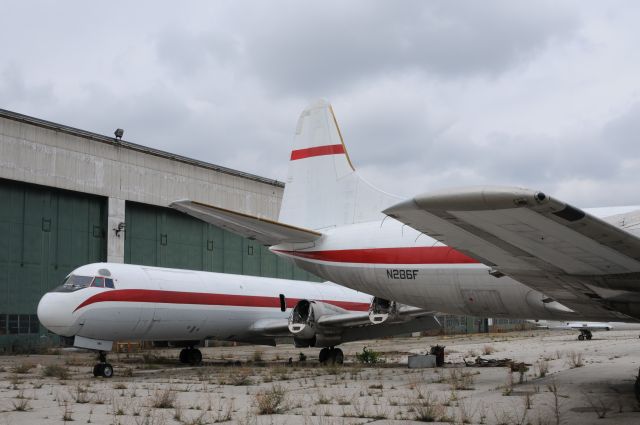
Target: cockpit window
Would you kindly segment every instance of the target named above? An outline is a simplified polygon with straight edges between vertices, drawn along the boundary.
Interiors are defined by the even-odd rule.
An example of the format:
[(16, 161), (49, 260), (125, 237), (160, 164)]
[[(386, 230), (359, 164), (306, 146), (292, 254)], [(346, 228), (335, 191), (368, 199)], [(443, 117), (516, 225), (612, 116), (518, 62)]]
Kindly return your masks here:
[(107, 278), (100, 276), (89, 276), (69, 275), (65, 280), (62, 285), (54, 290), (56, 292), (73, 292), (87, 287), (110, 288), (114, 289), (115, 286), (112, 278)]
[(62, 286), (66, 288), (73, 289), (79, 289), (84, 288), (89, 286), (93, 280), (93, 276), (87, 276), (69, 275), (65, 281)]
[(105, 286), (105, 279), (102, 277), (95, 277), (92, 284), (90, 285), (93, 287), (101, 287), (101, 288)]

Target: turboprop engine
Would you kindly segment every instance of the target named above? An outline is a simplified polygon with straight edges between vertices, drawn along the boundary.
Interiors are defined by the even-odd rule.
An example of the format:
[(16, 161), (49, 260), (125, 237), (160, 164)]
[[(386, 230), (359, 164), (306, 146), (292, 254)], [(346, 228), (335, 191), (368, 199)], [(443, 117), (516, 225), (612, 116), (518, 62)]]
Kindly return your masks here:
[(341, 342), (341, 330), (328, 328), (323, 328), (318, 325), (318, 320), (324, 317), (348, 313), (348, 311), (336, 306), (319, 301), (305, 300), (300, 300), (293, 309), (290, 315), (288, 327), (294, 338), (295, 347), (333, 347)]

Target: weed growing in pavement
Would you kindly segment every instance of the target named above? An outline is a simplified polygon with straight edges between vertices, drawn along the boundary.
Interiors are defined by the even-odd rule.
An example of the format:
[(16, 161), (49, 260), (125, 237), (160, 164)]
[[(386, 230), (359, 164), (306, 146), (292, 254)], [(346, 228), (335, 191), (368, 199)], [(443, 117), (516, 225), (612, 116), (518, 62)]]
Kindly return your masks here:
[(537, 369), (537, 373), (538, 377), (542, 378), (546, 376), (548, 372), (549, 368), (549, 364), (547, 360), (542, 359), (542, 360), (537, 361), (535, 367)]
[(84, 404), (89, 402), (89, 397), (88, 393), (87, 388), (80, 383), (77, 383), (71, 393), (71, 396), (75, 402), (80, 404)]
[(559, 425), (563, 422), (562, 417), (562, 411), (561, 406), (559, 389), (556, 384), (555, 380), (553, 380), (552, 383), (547, 386), (547, 389), (551, 392), (553, 396), (552, 405), (552, 415), (556, 425)]
[(13, 408), (13, 411), (22, 412), (26, 412), (24, 411), (30, 410), (30, 401), (21, 393), (20, 392), (18, 396), (16, 401), (12, 401)]
[(43, 370), (42, 374), (46, 377), (55, 377), (61, 380), (65, 380), (69, 378), (69, 370), (67, 367), (58, 365), (47, 365)]
[(583, 357), (582, 352), (571, 351), (567, 353), (567, 361), (570, 367), (572, 368), (576, 368), (584, 366)]
[(236, 370), (228, 374), (224, 383), (225, 384), (236, 386), (245, 386), (252, 385), (253, 381), (250, 377), (251, 375), (251, 370), (247, 369), (239, 369), (241, 370)]
[(468, 371), (463, 371), (453, 368), (455, 369), (449, 369), (449, 376), (447, 381), (450, 385), (453, 390), (469, 390), (473, 389), (475, 382), (472, 372)]
[(376, 364), (382, 361), (380, 352), (375, 351), (371, 349), (366, 349), (368, 348), (363, 346), (362, 353), (356, 353), (356, 358), (358, 362), (365, 364)]
[(25, 374), (29, 373), (30, 370), (35, 367), (35, 365), (30, 363), (24, 362), (14, 366), (11, 370), (13, 373), (18, 374)]
[(320, 392), (319, 391), (319, 396), (318, 400), (316, 404), (326, 405), (327, 404), (331, 404), (332, 399), (331, 397), (327, 397), (324, 393)]
[(170, 408), (174, 408), (176, 401), (177, 397), (176, 392), (171, 387), (161, 390), (156, 390), (152, 397), (151, 402), (152, 407), (157, 408), (165, 409)]
[(422, 397), (412, 401), (411, 405), (415, 414), (415, 420), (423, 422), (431, 422), (442, 421), (446, 415), (446, 407), (438, 401), (437, 397), (433, 396), (430, 392), (423, 393)]
[(255, 397), (259, 415), (264, 415), (280, 413), (285, 409), (285, 391), (280, 385), (274, 385), (269, 389), (265, 389), (258, 392)]
[(66, 401), (65, 401), (63, 405), (62, 415), (62, 419), (64, 423), (74, 420), (72, 416), (73, 412), (71, 408)]
[(489, 355), (493, 354), (496, 350), (492, 345), (484, 345), (483, 350), (483, 354), (485, 355)]

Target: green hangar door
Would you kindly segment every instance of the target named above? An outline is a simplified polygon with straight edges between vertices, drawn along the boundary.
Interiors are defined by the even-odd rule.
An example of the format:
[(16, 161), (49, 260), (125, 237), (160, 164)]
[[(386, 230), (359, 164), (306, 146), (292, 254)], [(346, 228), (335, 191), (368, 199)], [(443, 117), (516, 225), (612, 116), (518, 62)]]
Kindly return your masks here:
[(125, 245), (125, 263), (165, 267), (291, 279), (321, 281), (318, 277), (294, 266), (287, 261), (276, 256), (258, 242), (245, 239), (219, 228), (168, 208), (163, 208), (127, 201), (125, 212), (126, 222)]
[(37, 304), (43, 294), (59, 285), (67, 274), (80, 265), (106, 260), (106, 198), (0, 179), (0, 352), (28, 350), (50, 339), (52, 343), (58, 340), (49, 335), (44, 327), (40, 327), (36, 316)]

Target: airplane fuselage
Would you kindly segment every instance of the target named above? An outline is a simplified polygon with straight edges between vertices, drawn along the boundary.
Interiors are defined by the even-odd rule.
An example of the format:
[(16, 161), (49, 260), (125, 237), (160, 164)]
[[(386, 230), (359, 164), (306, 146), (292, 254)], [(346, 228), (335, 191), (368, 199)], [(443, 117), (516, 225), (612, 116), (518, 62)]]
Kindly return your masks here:
[[(131, 265), (103, 263), (86, 265), (74, 270), (73, 275), (91, 277), (104, 275), (104, 269), (112, 277), (114, 288), (88, 286), (71, 291), (62, 288), (44, 295), (38, 307), (38, 316), (47, 328), (60, 335), (102, 340), (192, 340), (215, 339), (269, 343), (266, 339), (262, 341), (251, 330), (259, 320), (286, 319), (299, 299), (321, 300), (349, 311), (367, 311), (372, 297), (331, 284), (237, 275)], [(284, 295), (285, 309), (281, 304), (280, 294)]]
[[(558, 303), (548, 299), (541, 293), (507, 276), (495, 277), (487, 266), (387, 216), (383, 220), (340, 226), (329, 229), (321, 229), (323, 236), (313, 244), (283, 244), (271, 247), (273, 252), (291, 259), (298, 266), (326, 279), (359, 291), (366, 291), (376, 296), (428, 309), (452, 314), (488, 317), (503, 317), (529, 319), (556, 319), (575, 318), (575, 314)], [(594, 317), (582, 319), (598, 320)]]

